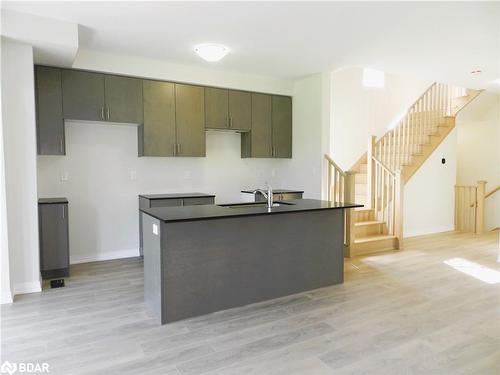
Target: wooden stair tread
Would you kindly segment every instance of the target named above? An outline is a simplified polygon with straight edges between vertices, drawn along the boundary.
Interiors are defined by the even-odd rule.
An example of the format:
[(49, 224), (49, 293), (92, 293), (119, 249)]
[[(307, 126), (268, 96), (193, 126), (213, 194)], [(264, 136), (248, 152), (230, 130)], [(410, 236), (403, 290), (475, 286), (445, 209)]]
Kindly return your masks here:
[(354, 223), (354, 226), (363, 226), (374, 225), (383, 224), (386, 222), (382, 221), (374, 220), (371, 220), (367, 221), (362, 221)]
[(392, 235), (382, 234), (384, 235), (376, 235), (358, 238), (357, 237), (354, 241), (355, 244), (359, 244), (371, 242), (387, 240), (396, 238), (396, 236)]

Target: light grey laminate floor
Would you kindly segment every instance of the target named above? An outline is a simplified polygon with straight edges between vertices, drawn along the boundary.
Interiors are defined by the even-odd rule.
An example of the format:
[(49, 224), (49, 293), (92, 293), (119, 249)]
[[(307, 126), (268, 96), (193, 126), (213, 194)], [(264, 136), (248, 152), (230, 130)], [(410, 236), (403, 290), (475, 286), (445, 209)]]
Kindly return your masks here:
[[(2, 361), (48, 362), (52, 374), (162, 374), (166, 375), (229, 374), (426, 374), (500, 374), (500, 283), (491, 283), (500, 266), (496, 261), (499, 249), (498, 236), (494, 234), (478, 237), (466, 234), (444, 234), (407, 240), (405, 250), (349, 260), (345, 264), (345, 284), (161, 326), (149, 317), (143, 303), (142, 263), (140, 259), (127, 259), (77, 265), (73, 266), (66, 287), (17, 297), (14, 304), (1, 306)], [(494, 270), (489, 279), (482, 280), (464, 273), (475, 270), (474, 263)], [(484, 267), (478, 271), (480, 277), (489, 274)]]

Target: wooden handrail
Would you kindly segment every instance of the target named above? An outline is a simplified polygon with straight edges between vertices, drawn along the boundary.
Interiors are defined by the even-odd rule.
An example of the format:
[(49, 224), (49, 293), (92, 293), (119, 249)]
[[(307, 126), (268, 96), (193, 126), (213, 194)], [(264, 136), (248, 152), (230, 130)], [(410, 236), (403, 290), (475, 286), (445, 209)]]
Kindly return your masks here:
[(390, 174), (393, 178), (395, 177), (395, 173), (390, 170), (384, 163), (377, 158), (378, 157), (373, 156), (372, 159), (377, 163), (384, 169), (386, 170), (386, 172)]
[(500, 190), (500, 185), (498, 186), (491, 191), (485, 195), (485, 199), (491, 196), (499, 190)]
[(328, 162), (343, 175), (345, 175), (345, 173), (334, 161), (328, 154), (325, 154), (325, 157)]

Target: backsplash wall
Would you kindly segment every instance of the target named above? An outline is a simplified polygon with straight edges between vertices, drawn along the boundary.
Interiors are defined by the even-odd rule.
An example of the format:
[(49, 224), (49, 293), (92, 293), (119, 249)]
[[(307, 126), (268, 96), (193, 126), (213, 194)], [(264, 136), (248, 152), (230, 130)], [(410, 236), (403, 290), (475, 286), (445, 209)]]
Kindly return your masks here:
[(159, 158), (137, 156), (137, 126), (79, 122), (66, 123), (67, 156), (38, 156), (38, 197), (66, 196), (69, 200), (70, 244), (71, 263), (138, 255), (138, 229), (137, 196), (141, 194), (197, 191), (216, 194), (216, 203), (241, 201), (252, 198), (239, 192), (243, 189), (264, 186), (267, 181), (274, 187), (304, 188), (303, 186), (287, 185), (287, 178), (291, 164), (290, 159), (240, 159), (240, 135), (236, 133), (210, 131), (206, 133), (206, 158)]

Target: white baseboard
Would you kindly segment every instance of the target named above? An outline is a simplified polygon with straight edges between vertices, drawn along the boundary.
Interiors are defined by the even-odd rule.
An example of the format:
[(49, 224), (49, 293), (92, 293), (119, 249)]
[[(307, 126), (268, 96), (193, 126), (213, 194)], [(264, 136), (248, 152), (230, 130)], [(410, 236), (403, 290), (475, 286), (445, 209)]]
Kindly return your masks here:
[(41, 292), (42, 288), (41, 287), (41, 283), (40, 281), (36, 281), (34, 282), (30, 282), (14, 284), (13, 289), (13, 295)]
[(454, 227), (452, 226), (444, 226), (440, 227), (436, 227), (419, 229), (407, 231), (404, 231), (404, 238), (407, 238), (421, 236), (442, 233), (454, 231)]
[(10, 290), (6, 290), (8, 291), (2, 291), (0, 300), (0, 304), (8, 304), (13, 302), (12, 294), (11, 294)]
[(122, 250), (102, 252), (95, 254), (81, 255), (77, 254), (73, 255), (70, 254), (70, 264), (75, 264), (92, 262), (108, 260), (119, 259), (133, 257), (138, 257), (140, 254), (138, 249), (126, 249)]

